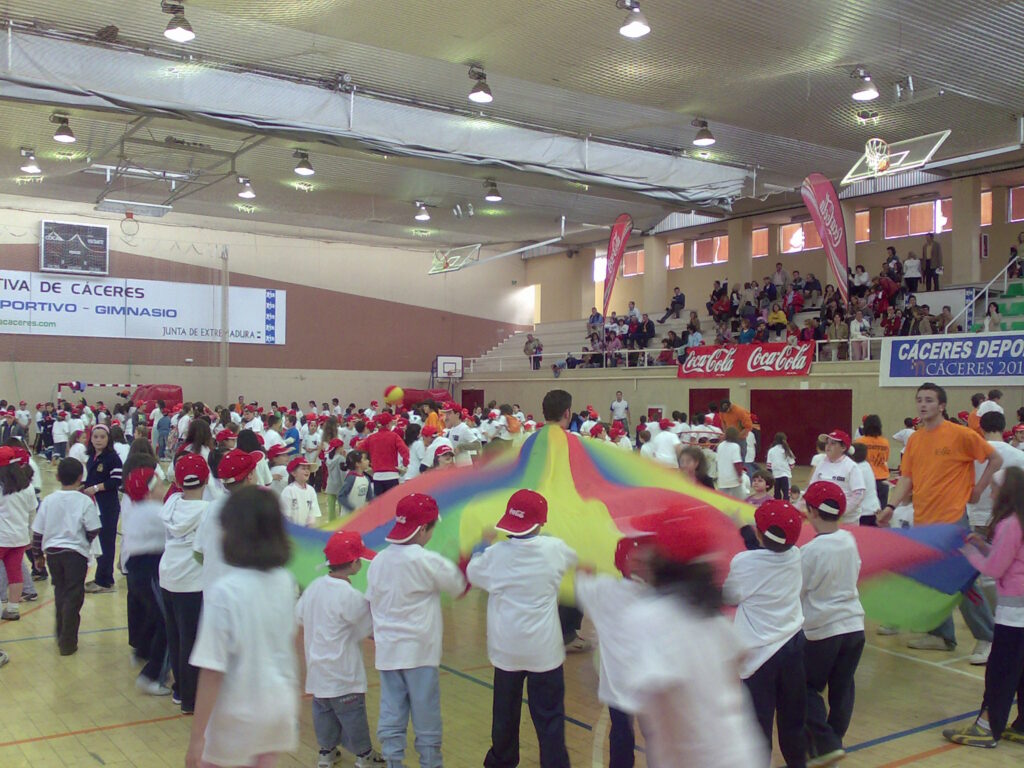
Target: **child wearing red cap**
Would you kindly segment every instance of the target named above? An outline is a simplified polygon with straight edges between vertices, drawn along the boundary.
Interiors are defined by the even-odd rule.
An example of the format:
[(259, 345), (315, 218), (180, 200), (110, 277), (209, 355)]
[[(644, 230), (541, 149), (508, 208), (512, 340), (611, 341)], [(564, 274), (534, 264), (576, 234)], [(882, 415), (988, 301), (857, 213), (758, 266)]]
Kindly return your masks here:
[(88, 568), (91, 545), (102, 529), (97, 507), (90, 498), (79, 491), (84, 472), (78, 460), (67, 458), (59, 462), (56, 475), (62, 487), (43, 499), (32, 525), (32, 548), (37, 561), (48, 565), (55, 598), (56, 636), (59, 652), (63, 657), (77, 652), (81, 608), (84, 601), (86, 576)]
[(861, 502), (865, 495), (866, 485), (863, 473), (858, 470), (857, 464), (848, 454), (851, 443), (849, 435), (844, 431), (836, 429), (827, 434), (825, 442), (825, 457), (816, 467), (809, 482), (826, 481), (834, 483), (842, 489), (846, 497), (845, 518), (840, 522), (852, 524), (857, 524), (859, 520)]
[(659, 421), (659, 431), (652, 436), (649, 445), (655, 461), (673, 469), (678, 469), (680, 456), (683, 445), (678, 436), (673, 430), (675, 424), (670, 419), (664, 418)]
[(439, 679), (443, 629), (440, 595), (444, 592), (457, 597), (466, 589), (465, 579), (454, 563), (437, 553), (424, 548), (431, 538), (439, 513), (436, 500), (424, 494), (410, 494), (397, 501), (396, 521), (386, 539), (391, 545), (379, 553), (368, 568), (366, 597), (370, 601), (376, 650), (375, 659), (381, 686), (380, 714), (377, 731), (383, 755), (389, 766), (402, 766), (406, 746), (408, 721), (411, 713), (421, 768), (442, 768), (441, 744), (442, 728)]
[[(546, 768), (569, 768), (564, 731), (564, 673), (565, 649), (558, 619), (557, 602), (559, 587), (566, 572), (578, 563), (577, 553), (558, 538), (537, 535), (547, 520), (547, 501), (541, 494), (523, 488), (513, 493), (496, 528), (510, 537), (473, 555), (466, 572), (471, 584), (488, 592), (487, 631), (488, 658), (495, 668), (494, 677), (491, 738), (492, 745), (483, 762), (487, 766), (514, 768), (519, 762), (519, 732), (524, 682), (528, 689), (529, 707), (540, 747), (540, 765)], [(484, 537), (485, 544), (493, 541), (496, 533), (488, 532)]]
[(265, 452), (266, 460), (269, 465), (271, 478), (270, 488), (279, 494), (283, 492), (289, 481), (288, 466), (294, 457), (289, 452), (284, 443), (275, 445)]
[(356, 756), (355, 768), (383, 765), (384, 761), (373, 749), (368, 724), (365, 699), (367, 680), (360, 644), (373, 633), (369, 602), (348, 580), (361, 569), (363, 560), (371, 561), (376, 554), (366, 547), (358, 533), (339, 530), (332, 535), (324, 548), (329, 572), (313, 581), (302, 594), (295, 608), (295, 615), (298, 626), (297, 643), (304, 648), (305, 668), (305, 692), (312, 696), (313, 725), (319, 747), (317, 768), (331, 768), (341, 757), (338, 744)]
[(195, 710), (198, 670), (188, 662), (197, 633), (203, 598), (203, 567), (193, 554), (200, 525), (206, 512), (213, 505), (203, 499), (204, 489), (209, 479), (209, 467), (199, 454), (183, 453), (174, 465), (175, 485), (182, 490), (167, 499), (160, 513), (165, 529), (165, 550), (159, 566), (159, 581), (165, 609), (169, 658), (174, 677), (173, 698), (184, 714), (190, 714)]
[(316, 489), (309, 483), (311, 464), (304, 457), (300, 456), (292, 459), (287, 466), (289, 481), (280, 496), (285, 516), (290, 522), (301, 526), (310, 527), (314, 525), (321, 516)]
[(410, 458), (409, 450), (401, 436), (386, 427), (392, 422), (391, 413), (383, 412), (378, 418), (378, 424), (383, 427), (358, 443), (355, 447), (368, 453), (373, 471), (372, 479), (374, 495), (377, 496), (399, 485), (399, 460), (407, 466)]
[(0, 557), (6, 577), (5, 582), (7, 603), (1, 615), (4, 620), (18, 620), (20, 616), (19, 606), (26, 581), (32, 587), (28, 566), (24, 555), (30, 543), (30, 520), (36, 509), (36, 495), (32, 486), (27, 465), (22, 467), (21, 458), (13, 447), (3, 446), (0, 450)]
[(609, 735), (609, 768), (632, 768), (635, 762), (634, 715), (640, 707), (630, 692), (629, 676), (634, 652), (634, 628), (621, 620), (630, 607), (649, 596), (646, 554), (652, 544), (650, 536), (620, 538), (615, 553), (615, 564), (624, 578), (620, 579), (605, 574), (597, 575), (585, 571), (582, 566), (575, 572), (575, 592), (577, 605), (594, 624), (600, 643), (598, 700), (608, 706), (611, 725)]
[[(807, 517), (817, 536), (801, 548), (802, 585), (801, 596), (806, 642), (804, 656), (807, 690), (806, 728), (809, 766), (829, 766), (844, 756), (843, 738), (848, 728), (854, 709), (854, 676), (865, 643), (864, 614), (857, 587), (861, 563), (855, 540), (850, 533), (839, 526), (846, 504), (845, 494), (835, 483), (819, 481), (810, 484), (804, 493)], [(823, 697), (826, 685), (828, 689), (828, 707)]]
[(774, 721), (778, 720), (779, 744), (788, 768), (806, 768), (806, 741), (804, 731), (806, 692), (803, 662), (804, 635), (802, 629), (804, 620), (800, 598), (802, 583), (800, 552), (795, 546), (801, 530), (803, 518), (800, 512), (787, 501), (771, 499), (761, 504), (755, 512), (756, 538), (761, 548), (741, 552), (734, 556), (723, 588), (725, 601), (737, 606), (734, 626), (745, 651), (739, 672), (752, 697), (755, 711), (767, 743), (771, 744)]

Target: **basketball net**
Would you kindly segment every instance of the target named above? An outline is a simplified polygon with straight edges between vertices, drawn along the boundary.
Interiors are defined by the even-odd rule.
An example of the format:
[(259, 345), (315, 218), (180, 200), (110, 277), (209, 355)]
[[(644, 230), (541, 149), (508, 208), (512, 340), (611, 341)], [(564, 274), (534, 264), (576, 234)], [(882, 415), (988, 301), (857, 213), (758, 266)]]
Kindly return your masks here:
[(865, 158), (868, 165), (876, 175), (883, 172), (889, 168), (889, 146), (882, 138), (871, 138), (866, 142), (865, 149)]

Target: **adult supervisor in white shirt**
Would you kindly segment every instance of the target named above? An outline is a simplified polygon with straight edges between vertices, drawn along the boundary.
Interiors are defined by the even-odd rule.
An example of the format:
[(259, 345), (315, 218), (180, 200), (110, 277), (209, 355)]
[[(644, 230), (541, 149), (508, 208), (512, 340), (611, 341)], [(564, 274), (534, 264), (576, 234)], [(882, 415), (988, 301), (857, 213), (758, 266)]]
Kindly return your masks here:
[(629, 423), (630, 413), (628, 401), (624, 400), (622, 391), (617, 391), (615, 399), (610, 406), (611, 417), (613, 421), (621, 421), (625, 429), (627, 434), (629, 434)]

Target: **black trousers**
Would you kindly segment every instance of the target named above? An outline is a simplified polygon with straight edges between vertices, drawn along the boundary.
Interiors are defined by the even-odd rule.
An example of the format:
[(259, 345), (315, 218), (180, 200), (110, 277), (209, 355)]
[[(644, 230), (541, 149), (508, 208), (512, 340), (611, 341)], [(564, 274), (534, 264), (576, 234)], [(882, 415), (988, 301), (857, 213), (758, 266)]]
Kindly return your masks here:
[(635, 761), (635, 746), (634, 717), (613, 707), (609, 707), (610, 721), (609, 744), (609, 768), (633, 768)]
[(888, 504), (888, 500), (890, 485), (888, 480), (876, 480), (876, 490), (880, 503), (883, 508)]
[(46, 552), (50, 572), (55, 601), (56, 632), (59, 651), (61, 655), (71, 655), (77, 650), (81, 608), (84, 602), (84, 589), (89, 560), (77, 552), (70, 550)]
[(190, 664), (189, 660), (196, 638), (202, 606), (202, 592), (173, 592), (161, 590), (166, 611), (166, 628), (171, 667), (174, 677), (173, 689), (181, 701), (182, 712), (194, 712), (199, 670)]
[(904, 279), (909, 293), (916, 293), (918, 290), (918, 285), (921, 278), (913, 277), (905, 277)]
[(1024, 732), (1024, 628), (1008, 626), (996, 623), (994, 630), (992, 645), (986, 670), (983, 706), (988, 712), (988, 720), (994, 739), (1000, 739), (1008, 721), (1014, 694), (1017, 698), (1018, 715), (1012, 726), (1014, 730)]
[(373, 480), (372, 483), (374, 497), (378, 496), (391, 489), (396, 487), (400, 484), (398, 479), (394, 479), (392, 480)]
[(750, 677), (743, 681), (751, 695), (756, 716), (768, 744), (772, 744), (773, 723), (777, 720), (779, 745), (788, 768), (806, 768), (806, 740), (804, 730), (807, 696), (803, 658), (804, 635), (801, 630), (783, 646)]
[(112, 494), (105, 494), (111, 499), (103, 499), (98, 501), (100, 519), (102, 527), (99, 536), (102, 552), (97, 561), (94, 579), (98, 585), (105, 587), (114, 586), (114, 567), (117, 532), (120, 510), (120, 505), (116, 493)]
[(935, 268), (932, 268), (926, 261), (924, 268), (925, 291), (939, 290), (939, 277)]
[(774, 498), (782, 500), (789, 501), (790, 482), (790, 478), (786, 477), (774, 478), (773, 484)]
[[(813, 757), (825, 754), (841, 748), (853, 713), (855, 693), (855, 674), (865, 643), (865, 635), (863, 630), (815, 641), (808, 640), (804, 648), (804, 667), (806, 676), (807, 694), (806, 724), (808, 753)], [(828, 705), (826, 710), (825, 693), (828, 687)]]
[(555, 669), (541, 673), (495, 669), (492, 714), (492, 745), (484, 760), (484, 768), (516, 768), (519, 763), (519, 736), (524, 682), (527, 686), (529, 711), (536, 731), (540, 750), (540, 768), (569, 768), (570, 764), (565, 742), (564, 707), (564, 685), (563, 666)]
[(567, 644), (575, 639), (580, 628), (581, 628), (583, 615), (576, 607), (561, 605), (558, 605), (558, 614), (563, 636), (563, 642)]
[(162, 595), (160, 591), (158, 572), (161, 554), (146, 554), (130, 557), (126, 563), (127, 570), (129, 643), (139, 658), (147, 660), (140, 674), (151, 680), (163, 682), (166, 676), (167, 664), (167, 638)]

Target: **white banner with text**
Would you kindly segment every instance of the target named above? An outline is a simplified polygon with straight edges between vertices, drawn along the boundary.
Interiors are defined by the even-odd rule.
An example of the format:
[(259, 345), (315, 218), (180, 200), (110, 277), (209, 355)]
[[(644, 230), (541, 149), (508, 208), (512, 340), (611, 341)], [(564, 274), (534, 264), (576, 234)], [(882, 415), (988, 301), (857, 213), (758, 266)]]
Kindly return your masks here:
[(286, 294), (285, 290), (228, 287), (228, 329), (222, 328), (222, 288), (218, 285), (110, 278), (85, 278), (30, 272), (4, 271), (0, 273), (0, 333), (79, 337), (218, 342), (226, 334), (231, 343), (282, 345), (286, 344)]

